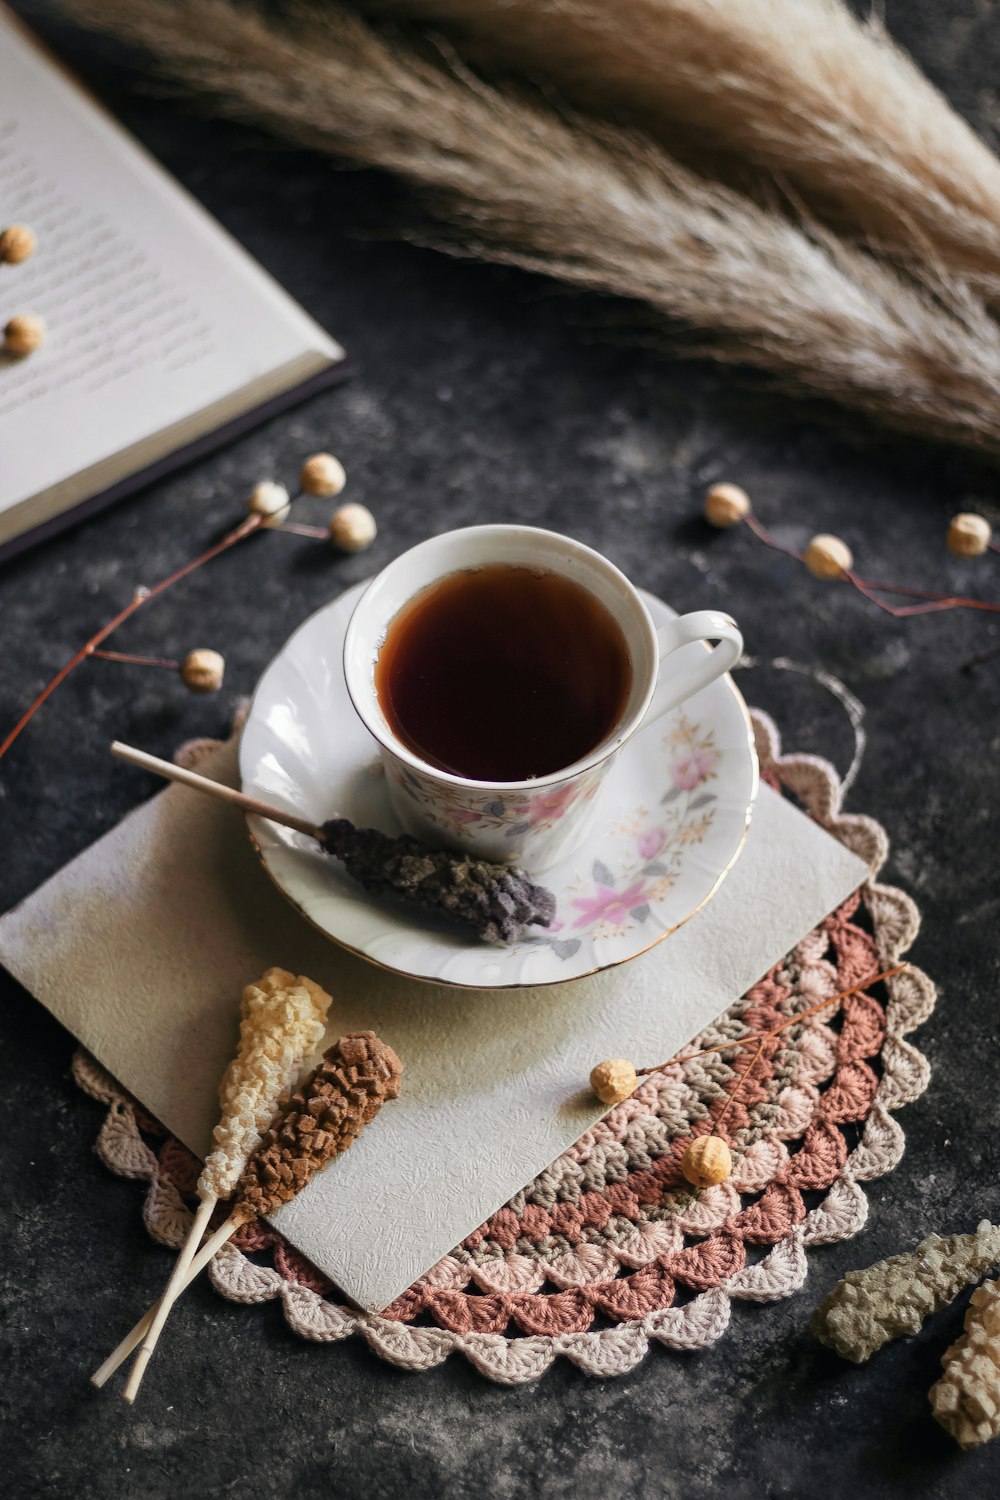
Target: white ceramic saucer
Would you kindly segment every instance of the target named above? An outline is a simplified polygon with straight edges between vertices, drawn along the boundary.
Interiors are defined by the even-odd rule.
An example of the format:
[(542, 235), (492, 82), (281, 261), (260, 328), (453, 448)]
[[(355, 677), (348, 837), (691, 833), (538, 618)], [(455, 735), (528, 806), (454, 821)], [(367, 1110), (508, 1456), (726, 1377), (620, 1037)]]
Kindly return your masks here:
[[(759, 781), (747, 710), (731, 678), (723, 677), (628, 743), (602, 786), (588, 846), (540, 877), (557, 896), (557, 920), (551, 929), (529, 928), (513, 946), (485, 945), (450, 924), (391, 901), (372, 899), (309, 839), (264, 819), (248, 817), (251, 834), (270, 877), (304, 916), (338, 943), (380, 965), (413, 978), (474, 988), (534, 986), (571, 980), (626, 961), (665, 938), (711, 899), (743, 848)], [(261, 676), (239, 746), (243, 790), (320, 823), (337, 814), (393, 834), (400, 831), (388, 801), (377, 747), (352, 708), (344, 680), (341, 651), (347, 624), (365, 584), (360, 584), (314, 614), (295, 632)], [(662, 601), (643, 595), (656, 626), (674, 614)], [(543, 791), (532, 800), (527, 816), (540, 821), (551, 814)]]

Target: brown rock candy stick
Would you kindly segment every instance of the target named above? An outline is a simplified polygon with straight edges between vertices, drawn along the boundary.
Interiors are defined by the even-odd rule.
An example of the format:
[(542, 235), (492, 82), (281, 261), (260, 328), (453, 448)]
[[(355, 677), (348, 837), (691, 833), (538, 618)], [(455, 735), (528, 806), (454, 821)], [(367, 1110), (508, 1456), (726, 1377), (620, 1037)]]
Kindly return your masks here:
[[(394, 1051), (371, 1031), (360, 1031), (341, 1038), (328, 1049), (319, 1065), (279, 1111), (241, 1177), (231, 1215), (204, 1244), (186, 1272), (184, 1284), (188, 1286), (241, 1225), (260, 1214), (270, 1215), (296, 1195), (325, 1164), (350, 1146), (363, 1127), (372, 1120), (383, 1103), (399, 1095), (402, 1066)], [(111, 1357), (115, 1368), (138, 1346), (156, 1314), (153, 1306)], [(133, 1401), (137, 1388), (126, 1388), (126, 1400)]]
[[(258, 983), (246, 986), (242, 996), (239, 1046), (219, 1085), (220, 1119), (213, 1133), (214, 1146), (205, 1161), (197, 1186), (199, 1205), (139, 1353), (131, 1379), (137, 1383), (155, 1347), (216, 1204), (230, 1198), (252, 1153), (257, 1149), (280, 1104), (291, 1094), (323, 1039), (331, 997), (311, 980), (276, 967), (269, 969)], [(91, 1379), (99, 1387), (108, 1378), (110, 1361), (106, 1361)]]

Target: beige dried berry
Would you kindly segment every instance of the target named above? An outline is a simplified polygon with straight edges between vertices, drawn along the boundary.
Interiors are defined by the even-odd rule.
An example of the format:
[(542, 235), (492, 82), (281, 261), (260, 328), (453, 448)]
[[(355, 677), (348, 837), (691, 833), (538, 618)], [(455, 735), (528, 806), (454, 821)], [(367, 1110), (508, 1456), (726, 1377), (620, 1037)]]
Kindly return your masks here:
[(628, 1059), (610, 1059), (598, 1063), (592, 1070), (590, 1076), (590, 1086), (597, 1097), (603, 1104), (612, 1105), (619, 1103), (632, 1094), (638, 1086), (638, 1077), (634, 1066)]
[(983, 555), (989, 547), (992, 539), (992, 528), (986, 518), (976, 513), (959, 513), (952, 518), (947, 535), (947, 545), (949, 552), (956, 557), (969, 558)]
[(0, 232), (0, 263), (16, 265), (26, 261), (35, 250), (37, 242), (36, 235), (27, 225), (13, 224)]
[(331, 518), (329, 530), (331, 543), (340, 550), (349, 553), (359, 552), (370, 546), (377, 534), (376, 522), (370, 511), (365, 507), (357, 503), (349, 503), (338, 508)]
[(258, 483), (251, 492), (248, 498), (248, 512), (263, 517), (263, 524), (268, 527), (280, 526), (288, 516), (290, 509), (290, 499), (287, 489), (279, 483), (270, 480)]
[(737, 525), (750, 513), (751, 507), (750, 499), (745, 491), (737, 485), (723, 482), (711, 486), (706, 494), (704, 504), (704, 514), (709, 523), (718, 528), (723, 529)]
[(45, 325), (42, 319), (32, 314), (20, 314), (10, 319), (4, 327), (4, 347), (8, 353), (18, 358), (25, 357), (35, 352), (43, 344), (45, 337)]
[(198, 648), (190, 652), (181, 664), (181, 677), (185, 685), (192, 693), (205, 694), (218, 691), (222, 686), (225, 668), (225, 661), (221, 654), (209, 648)]
[(681, 1161), (681, 1170), (686, 1180), (697, 1188), (705, 1188), (716, 1185), (728, 1179), (732, 1172), (732, 1158), (729, 1146), (721, 1137), (709, 1135), (694, 1139), (685, 1151)]
[(300, 474), (300, 486), (303, 492), (314, 496), (331, 497), (340, 493), (346, 485), (346, 473), (340, 461), (333, 455), (326, 453), (318, 453), (309, 457), (303, 465)]
[(813, 537), (806, 550), (804, 558), (806, 568), (817, 578), (825, 580), (839, 579), (853, 567), (853, 556), (848, 546), (838, 537), (827, 534), (820, 534)]

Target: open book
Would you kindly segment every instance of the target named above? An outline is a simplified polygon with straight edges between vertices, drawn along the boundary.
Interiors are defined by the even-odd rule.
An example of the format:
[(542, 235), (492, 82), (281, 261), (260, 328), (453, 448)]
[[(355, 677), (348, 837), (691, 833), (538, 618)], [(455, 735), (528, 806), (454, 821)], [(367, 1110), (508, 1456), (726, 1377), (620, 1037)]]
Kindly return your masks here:
[(23, 222), (35, 231), (39, 246), (21, 265), (0, 264), (0, 326), (17, 313), (41, 316), (48, 332), (41, 348), (22, 360), (0, 353), (0, 557), (115, 498), (333, 379), (344, 353), (194, 201), (39, 48), (12, 15), (0, 6), (0, 226)]

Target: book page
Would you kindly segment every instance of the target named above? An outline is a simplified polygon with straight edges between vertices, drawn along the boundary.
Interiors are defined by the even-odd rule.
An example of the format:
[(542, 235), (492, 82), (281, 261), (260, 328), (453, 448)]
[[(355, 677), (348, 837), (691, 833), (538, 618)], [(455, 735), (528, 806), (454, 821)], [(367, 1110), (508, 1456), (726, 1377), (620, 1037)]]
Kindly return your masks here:
[(174, 446), (342, 358), (341, 349), (120, 129), (48, 60), (0, 10), (0, 224), (23, 222), (37, 232), (39, 248), (20, 266), (0, 265), (0, 325), (17, 312), (31, 312), (43, 318), (48, 332), (42, 348), (24, 360), (0, 355), (0, 542), (166, 452), (158, 434)]

